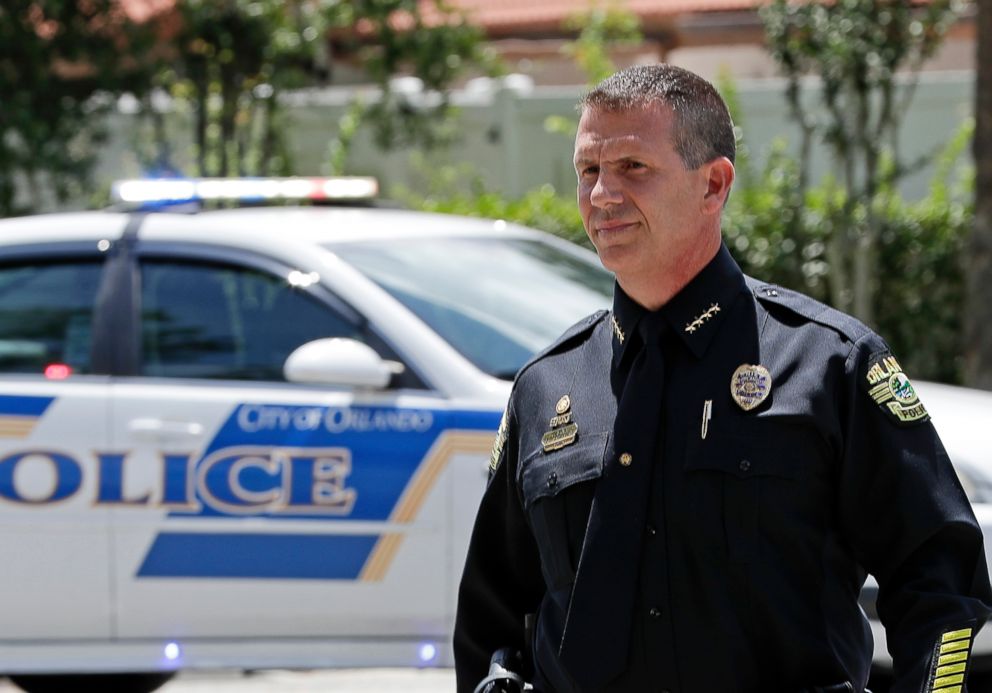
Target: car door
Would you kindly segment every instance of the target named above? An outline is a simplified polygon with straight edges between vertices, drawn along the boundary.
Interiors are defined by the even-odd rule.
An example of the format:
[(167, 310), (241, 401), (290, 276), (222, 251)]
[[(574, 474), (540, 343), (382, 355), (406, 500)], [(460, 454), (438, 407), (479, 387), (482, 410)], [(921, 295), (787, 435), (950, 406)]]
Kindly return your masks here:
[[(100, 453), (108, 443), (107, 376), (96, 374), (92, 357), (94, 316), (104, 261), (95, 241), (87, 244), (55, 244), (0, 248), (0, 532), (0, 611), (5, 642), (108, 638), (111, 634), (109, 521), (115, 499), (105, 493), (100, 481), (113, 473)], [(16, 649), (7, 646), (3, 653), (17, 660)]]
[(140, 321), (135, 372), (114, 382), (112, 400), (112, 449), (119, 454), (125, 482), (115, 533), (118, 633), (125, 638), (159, 638), (441, 635), (446, 628), (445, 558), (447, 511), (439, 472), (458, 449), (443, 445), (449, 404), (406, 369), (387, 390), (373, 392), (286, 383), (282, 375), (283, 361), (294, 348), (316, 338), (335, 336), (361, 340), (392, 361), (402, 360), (371, 331), (365, 319), (318, 285), (303, 286), (307, 268), (285, 267), (259, 257), (186, 247), (139, 244)]

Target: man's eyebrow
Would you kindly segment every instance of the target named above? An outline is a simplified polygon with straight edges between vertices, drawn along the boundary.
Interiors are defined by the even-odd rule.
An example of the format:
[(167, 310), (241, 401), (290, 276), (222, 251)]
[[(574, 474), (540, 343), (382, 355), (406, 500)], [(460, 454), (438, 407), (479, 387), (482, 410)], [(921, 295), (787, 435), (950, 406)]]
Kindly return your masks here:
[(608, 164), (623, 164), (633, 162), (644, 162), (644, 157), (635, 153), (627, 154), (620, 154), (616, 156), (610, 156), (592, 157), (578, 152), (573, 159), (574, 166), (593, 164), (598, 165), (602, 162)]

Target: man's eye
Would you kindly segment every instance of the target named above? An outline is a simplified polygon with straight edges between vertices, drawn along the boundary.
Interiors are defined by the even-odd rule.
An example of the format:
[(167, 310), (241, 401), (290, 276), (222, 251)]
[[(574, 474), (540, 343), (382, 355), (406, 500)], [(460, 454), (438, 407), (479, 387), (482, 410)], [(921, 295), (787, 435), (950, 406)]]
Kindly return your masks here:
[(646, 167), (642, 162), (636, 161), (629, 161), (625, 163), (625, 167), (629, 170), (633, 170), (642, 169)]
[(599, 172), (599, 166), (589, 166), (581, 169), (581, 174), (585, 176), (588, 175), (597, 175)]

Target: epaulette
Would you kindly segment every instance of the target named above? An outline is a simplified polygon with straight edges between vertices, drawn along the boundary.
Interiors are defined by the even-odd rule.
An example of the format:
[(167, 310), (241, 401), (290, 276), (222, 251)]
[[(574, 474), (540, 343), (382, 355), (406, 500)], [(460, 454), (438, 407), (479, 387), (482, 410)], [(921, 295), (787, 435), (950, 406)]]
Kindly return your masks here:
[(562, 350), (569, 345), (593, 330), (597, 324), (610, 313), (605, 310), (600, 310), (584, 318), (567, 329), (547, 347), (533, 356), (520, 370), (517, 374), (518, 379), (528, 368), (545, 357)]
[(780, 306), (812, 322), (831, 328), (853, 343), (858, 341), (866, 335), (872, 333), (868, 327), (855, 318), (799, 292), (757, 280), (751, 277), (746, 277), (747, 285), (757, 299), (763, 303)]

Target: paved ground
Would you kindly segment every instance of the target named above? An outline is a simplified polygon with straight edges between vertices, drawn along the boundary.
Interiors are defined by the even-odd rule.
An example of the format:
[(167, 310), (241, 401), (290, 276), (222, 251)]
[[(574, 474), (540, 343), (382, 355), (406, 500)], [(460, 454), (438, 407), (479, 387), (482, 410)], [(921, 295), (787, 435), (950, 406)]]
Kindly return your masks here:
[[(160, 689), (160, 693), (401, 693), (453, 693), (455, 686), (454, 672), (450, 669), (357, 669), (303, 672), (269, 671), (244, 675), (238, 672), (222, 673), (197, 673), (181, 674)], [(13, 693), (19, 690), (4, 679), (0, 679), (0, 693)]]
[[(270, 671), (246, 675), (238, 672), (220, 673), (192, 673), (180, 675), (160, 689), (161, 693), (453, 693), (455, 689), (454, 672), (450, 669), (353, 669), (347, 670), (300, 672)], [(969, 690), (975, 693), (992, 693), (992, 676), (977, 673), (969, 677)], [(4, 679), (0, 679), (0, 693), (14, 693), (19, 690)], [(880, 682), (871, 684), (874, 693), (886, 693), (889, 687)], [(80, 690), (66, 693), (82, 693)]]
[(300, 672), (271, 671), (247, 675), (230, 674), (222, 676), (214, 674), (191, 674), (179, 677), (160, 689), (162, 693), (242, 693), (331, 693), (387, 693), (391, 692), (416, 693), (441, 693), (456, 690), (453, 669), (364, 669), (351, 670)]

